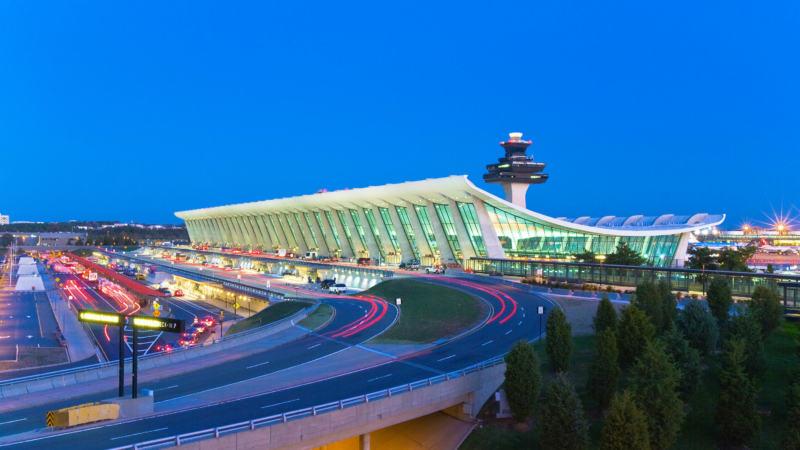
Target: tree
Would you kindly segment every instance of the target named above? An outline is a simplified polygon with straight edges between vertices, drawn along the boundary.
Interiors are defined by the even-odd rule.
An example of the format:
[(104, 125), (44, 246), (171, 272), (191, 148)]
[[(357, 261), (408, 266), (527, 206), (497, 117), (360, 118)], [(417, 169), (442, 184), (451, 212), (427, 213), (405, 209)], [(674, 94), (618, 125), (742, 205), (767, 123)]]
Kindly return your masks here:
[(616, 335), (613, 329), (606, 328), (605, 330), (599, 333), (595, 343), (593, 358), (591, 365), (589, 369), (586, 389), (587, 395), (598, 403), (603, 411), (609, 407), (613, 395), (616, 391), (618, 386), (620, 371), (618, 360), (618, 352), (616, 340)]
[(111, 236), (107, 234), (103, 238), (102, 245), (108, 246), (113, 245), (113, 240)]
[(548, 355), (552, 369), (556, 372), (565, 372), (569, 370), (571, 356), (573, 351), (572, 332), (572, 325), (568, 322), (565, 314), (561, 308), (553, 308), (549, 314), (546, 325), (546, 351)]
[(683, 334), (688, 341), (690, 346), (698, 351), (703, 355), (707, 355), (715, 348), (719, 335), (719, 331), (717, 323), (715, 319), (700, 301), (691, 301), (686, 306), (679, 314), (676, 320), (676, 326)]
[(589, 438), (588, 433), (589, 425), (584, 413), (581, 402), (572, 385), (565, 380), (563, 376), (559, 376), (550, 386), (547, 391), (547, 401), (541, 413), (538, 425), (540, 432), (540, 440), (542, 448), (550, 450), (584, 450), (589, 448)]
[(752, 272), (752, 270), (748, 268), (746, 262), (755, 254), (757, 247), (753, 246), (751, 247), (744, 247), (737, 249), (727, 248), (720, 251), (717, 259), (719, 262), (720, 270), (736, 272)]
[(575, 260), (579, 262), (586, 263), (597, 263), (596, 253), (590, 250), (585, 251), (585, 252), (574, 255)]
[[(690, 269), (703, 270), (718, 270), (719, 267), (717, 259), (711, 249), (707, 247), (692, 247), (686, 251), (691, 257), (686, 262), (685, 266)], [(702, 282), (704, 280), (697, 280)]]
[(663, 312), (662, 321), (662, 327), (661, 331), (665, 332), (673, 328), (675, 320), (678, 314), (677, 303), (677, 299), (675, 295), (672, 291), (671, 285), (662, 279), (658, 284), (658, 289), (661, 296), (661, 303)]
[(655, 335), (655, 329), (650, 320), (640, 309), (633, 305), (628, 305), (623, 308), (620, 315), (620, 322), (618, 330), (617, 338), (620, 366), (624, 369), (630, 367), (641, 354)]
[(511, 349), (505, 359), (506, 363), (505, 380), (505, 391), (514, 419), (519, 422), (523, 422), (532, 415), (540, 395), (542, 377), (538, 358), (533, 348), (524, 341), (518, 341)]
[(774, 273), (775, 271), (774, 266), (770, 263), (768, 263), (766, 270), (767, 273)]
[(730, 308), (732, 304), (732, 295), (730, 286), (727, 280), (722, 278), (713, 278), (708, 288), (707, 297), (707, 302), (712, 315), (722, 324), (726, 323), (729, 317)]
[(782, 446), (783, 450), (800, 450), (800, 385), (796, 377), (792, 382), (786, 396), (787, 412), (786, 426)]
[(66, 244), (68, 246), (74, 245), (73, 244), (73, 239), (71, 238), (69, 238)]
[(699, 386), (701, 374), (700, 363), (700, 353), (695, 349), (690, 346), (688, 341), (684, 338), (683, 333), (677, 329), (672, 329), (662, 336), (665, 352), (670, 356), (673, 363), (680, 372), (679, 389), (682, 394), (686, 398), (695, 392)]
[(13, 236), (8, 233), (4, 233), (0, 239), (0, 246), (4, 247), (5, 248), (9, 246), (13, 243)]
[(661, 302), (661, 294), (658, 287), (653, 281), (647, 280), (643, 280), (637, 286), (632, 304), (644, 312), (649, 317), (651, 322), (659, 333), (663, 327), (663, 308)]
[(761, 329), (755, 316), (748, 308), (732, 318), (728, 331), (728, 340), (740, 340), (744, 342), (744, 369), (751, 377), (756, 378), (762, 375), (766, 367), (766, 360), (764, 352)]
[(631, 386), (636, 402), (646, 417), (651, 450), (664, 450), (670, 448), (675, 442), (684, 416), (683, 409), (683, 403), (680, 399), (678, 391), (680, 376), (679, 372), (663, 349), (663, 345), (659, 342), (651, 342), (645, 349), (632, 370)]
[(752, 298), (747, 307), (752, 310), (761, 328), (763, 338), (766, 338), (780, 326), (780, 322), (783, 312), (779, 293), (767, 286), (763, 285), (759, 285), (753, 291)]
[(761, 424), (761, 420), (757, 413), (755, 401), (755, 392), (751, 380), (744, 372), (742, 365), (745, 359), (745, 342), (741, 340), (733, 340), (726, 343), (722, 372), (720, 376), (720, 396), (714, 420), (719, 442), (732, 446), (740, 446), (745, 445), (752, 441)]
[(615, 253), (607, 255), (605, 262), (608, 264), (618, 265), (639, 266), (644, 265), (647, 259), (639, 253), (633, 250), (624, 242), (620, 242), (617, 247)]
[(600, 450), (650, 450), (649, 439), (646, 417), (636, 404), (633, 396), (628, 390), (620, 394), (616, 394), (606, 415), (601, 437)]
[(618, 323), (619, 319), (616, 310), (609, 299), (608, 294), (603, 294), (597, 308), (596, 314), (593, 318), (593, 328), (598, 335), (603, 331), (607, 329), (617, 330)]
[(78, 246), (83, 246), (84, 244), (84, 243), (80, 237), (76, 240), (75, 245)]

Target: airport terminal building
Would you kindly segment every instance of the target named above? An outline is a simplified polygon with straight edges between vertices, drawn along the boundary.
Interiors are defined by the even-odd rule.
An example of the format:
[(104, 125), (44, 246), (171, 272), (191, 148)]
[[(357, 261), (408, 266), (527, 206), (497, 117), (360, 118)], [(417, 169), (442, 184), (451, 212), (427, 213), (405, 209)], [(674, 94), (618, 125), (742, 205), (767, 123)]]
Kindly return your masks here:
[(507, 151), (499, 163), (487, 166), (486, 182), (502, 184), (506, 194), (505, 200), (476, 187), (465, 175), (348, 190), (315, 193), (310, 195), (178, 212), (176, 216), (184, 220), (192, 242), (269, 252), (281, 249), (297, 252), (317, 251), (321, 255), (342, 256), (350, 258), (370, 257), (388, 263), (398, 263), (418, 259), (424, 264), (460, 264), (474, 257), (525, 259), (569, 260), (570, 256), (590, 250), (598, 254), (612, 254), (619, 243), (624, 242), (647, 259), (652, 266), (682, 266), (691, 234), (720, 225), (725, 215), (698, 214), (681, 216), (670, 214), (655, 216), (553, 218), (525, 208), (525, 192), (530, 185), (546, 182), (548, 175), (541, 174), (545, 164), (533, 162), (525, 153), (530, 141), (522, 141), (520, 133), (512, 133), (510, 141), (500, 143)]

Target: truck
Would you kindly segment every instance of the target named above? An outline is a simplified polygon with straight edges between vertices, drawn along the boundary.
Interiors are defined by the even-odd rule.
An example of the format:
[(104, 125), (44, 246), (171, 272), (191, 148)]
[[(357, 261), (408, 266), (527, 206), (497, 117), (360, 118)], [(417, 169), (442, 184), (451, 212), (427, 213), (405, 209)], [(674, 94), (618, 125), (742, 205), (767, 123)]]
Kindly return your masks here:
[(314, 260), (318, 259), (318, 252), (314, 251), (309, 251), (304, 254), (303, 259), (310, 260)]
[(275, 254), (276, 256), (285, 257), (287, 252), (286, 251), (285, 249), (279, 249), (275, 251)]

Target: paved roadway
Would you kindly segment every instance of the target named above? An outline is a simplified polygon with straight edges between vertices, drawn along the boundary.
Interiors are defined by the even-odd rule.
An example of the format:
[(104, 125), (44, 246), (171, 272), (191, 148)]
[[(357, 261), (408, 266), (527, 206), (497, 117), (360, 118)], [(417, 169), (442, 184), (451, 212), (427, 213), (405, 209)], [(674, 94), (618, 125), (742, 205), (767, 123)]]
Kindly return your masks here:
[[(56, 436), (14, 444), (15, 448), (67, 447), (74, 446), (90, 449), (109, 448), (257, 418), (312, 406), (376, 391), (460, 369), (504, 353), (518, 340), (530, 340), (540, 335), (537, 305), (551, 307), (552, 303), (544, 297), (503, 286), (489, 285), (448, 277), (418, 275), (428, 281), (461, 289), (480, 297), (492, 305), (492, 315), (489, 321), (477, 331), (417, 354), (381, 365), (321, 381), (184, 412), (112, 425), (102, 425)], [(171, 399), (271, 373), (322, 357), (366, 340), (393, 322), (396, 311), (389, 305), (383, 318), (371, 327), (346, 338), (331, 338), (342, 326), (364, 317), (363, 300), (325, 296), (323, 301), (332, 305), (337, 311), (334, 320), (316, 335), (309, 335), (277, 348), (191, 373), (143, 384), (142, 389), (155, 389), (157, 403)], [(108, 392), (0, 414), (0, 435), (5, 436), (44, 427), (45, 411), (110, 397)]]

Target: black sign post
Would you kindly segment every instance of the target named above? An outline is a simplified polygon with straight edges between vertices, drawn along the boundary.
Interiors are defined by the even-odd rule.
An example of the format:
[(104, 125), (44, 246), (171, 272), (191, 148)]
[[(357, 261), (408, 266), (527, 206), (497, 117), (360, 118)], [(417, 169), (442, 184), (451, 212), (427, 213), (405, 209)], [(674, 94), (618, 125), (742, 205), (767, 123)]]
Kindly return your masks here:
[(542, 334), (542, 317), (545, 313), (546, 312), (546, 308), (543, 306), (539, 306), (538, 308), (539, 322), (540, 338)]
[(138, 398), (138, 329), (144, 329), (175, 333), (183, 333), (185, 329), (185, 323), (183, 319), (160, 318), (145, 316), (127, 316), (117, 313), (82, 310), (78, 309), (78, 318), (81, 322), (119, 326), (119, 396), (124, 398), (124, 329), (126, 325), (131, 326), (133, 335), (132, 344), (133, 353), (132, 364), (132, 398)]

